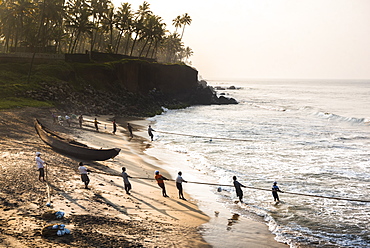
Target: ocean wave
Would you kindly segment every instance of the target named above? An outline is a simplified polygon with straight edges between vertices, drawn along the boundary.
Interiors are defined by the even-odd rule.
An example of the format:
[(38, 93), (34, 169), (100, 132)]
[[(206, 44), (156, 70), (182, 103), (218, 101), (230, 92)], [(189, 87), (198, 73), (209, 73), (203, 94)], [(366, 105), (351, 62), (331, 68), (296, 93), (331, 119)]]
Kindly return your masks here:
[(244, 103), (245, 103), (253, 107), (267, 110), (274, 111), (281, 111), (279, 112), (289, 111), (290, 109), (286, 107), (281, 106), (265, 105), (259, 104), (255, 102), (249, 102), (245, 101)]
[(349, 117), (340, 115), (334, 113), (319, 111), (315, 111), (315, 108), (308, 106), (298, 106), (298, 107), (288, 104), (279, 106), (272, 102), (260, 99), (256, 99), (252, 100), (248, 100), (240, 101), (243, 105), (243, 103), (255, 108), (264, 109), (264, 110), (284, 112), (297, 111), (312, 113), (317, 116), (321, 118), (325, 118), (329, 120), (333, 120), (355, 124), (360, 124), (370, 126), (370, 117), (368, 118)]
[(370, 119), (366, 118), (348, 117), (335, 114), (334, 113), (324, 112), (319, 111), (314, 114), (319, 117), (324, 118), (331, 120), (335, 120), (338, 121), (351, 123), (355, 124), (359, 124), (370, 125)]

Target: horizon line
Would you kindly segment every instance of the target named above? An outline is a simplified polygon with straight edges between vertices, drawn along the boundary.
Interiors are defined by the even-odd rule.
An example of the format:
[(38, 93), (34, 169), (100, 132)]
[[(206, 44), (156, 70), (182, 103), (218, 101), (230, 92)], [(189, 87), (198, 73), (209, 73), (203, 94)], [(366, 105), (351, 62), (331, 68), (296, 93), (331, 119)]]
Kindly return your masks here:
[(200, 81), (201, 80), (210, 81), (246, 81), (255, 80), (260, 81), (273, 80), (277, 81), (280, 80), (292, 80), (290, 81), (297, 80), (309, 80), (316, 81), (320, 80), (339, 81), (370, 81), (370, 78), (366, 79), (367, 78), (339, 78), (341, 79), (337, 78), (222, 78), (218, 79), (210, 78), (206, 79), (201, 77)]

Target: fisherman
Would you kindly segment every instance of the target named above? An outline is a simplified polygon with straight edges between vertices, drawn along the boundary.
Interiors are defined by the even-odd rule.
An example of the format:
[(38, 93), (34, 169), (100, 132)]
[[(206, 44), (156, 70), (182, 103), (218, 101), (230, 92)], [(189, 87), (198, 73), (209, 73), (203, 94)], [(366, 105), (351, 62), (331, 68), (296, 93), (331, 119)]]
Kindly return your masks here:
[(83, 118), (82, 114), (81, 114), (78, 119), (79, 119), (79, 124), (80, 128), (82, 128)]
[(97, 132), (99, 132), (99, 126), (98, 128), (99, 121), (98, 123), (97, 118), (95, 118), (94, 121), (94, 125), (96, 129)]
[(133, 138), (133, 129), (130, 123), (127, 123), (127, 127), (130, 134), (130, 137)]
[(45, 180), (44, 164), (45, 165), (47, 164), (42, 160), (40, 156), (41, 156), (41, 153), (40, 152), (36, 152), (36, 156), (35, 159), (39, 173), (39, 179), (41, 182), (41, 178), (42, 178), (44, 182)]
[(277, 192), (285, 193), (282, 191), (281, 191), (277, 185), (277, 182), (274, 182), (272, 188), (272, 194), (274, 198), (274, 201), (280, 202), (279, 197)]
[(62, 126), (63, 126), (63, 118), (60, 114), (57, 118), (58, 120), (58, 124)]
[(243, 192), (241, 188), (242, 187), (247, 187), (243, 185), (237, 181), (237, 177), (235, 176), (233, 176), (233, 181), (234, 181), (233, 183), (236, 191), (236, 195), (238, 196), (241, 203), (243, 202)]
[(88, 183), (89, 185), (90, 180), (88, 176), (88, 174), (89, 170), (83, 165), (83, 162), (79, 162), (79, 166), (78, 169), (81, 176), (81, 179), (82, 181), (85, 185), (85, 189), (89, 189), (88, 187)]
[(56, 112), (52, 112), (53, 124), (57, 124), (57, 117), (55, 113)]
[(114, 119), (112, 123), (113, 123), (113, 132), (111, 133), (115, 134), (117, 130), (117, 125), (115, 119)]
[(130, 192), (129, 192), (131, 189), (132, 188), (130, 183), (128, 179), (129, 178), (133, 178), (126, 173), (126, 168), (124, 167), (122, 167), (122, 174), (124, 185), (125, 190), (128, 195), (130, 195)]
[(152, 132), (155, 131), (155, 130), (151, 128), (151, 125), (149, 125), (148, 129), (148, 133), (151, 138), (151, 141), (153, 141), (153, 138), (154, 136)]
[(158, 170), (156, 170), (155, 173), (155, 178), (160, 188), (162, 188), (162, 193), (163, 197), (170, 197), (166, 194), (165, 183), (164, 185), (164, 180), (168, 180), (168, 179), (160, 174)]
[(69, 117), (66, 113), (65, 118), (65, 119), (69, 127), (70, 127), (70, 115)]
[(185, 181), (182, 177), (182, 172), (180, 172), (182, 171), (178, 172), (178, 175), (176, 179), (176, 186), (179, 192), (179, 199), (181, 199), (186, 200), (183, 195), (182, 181), (183, 182), (187, 183), (187, 181)]

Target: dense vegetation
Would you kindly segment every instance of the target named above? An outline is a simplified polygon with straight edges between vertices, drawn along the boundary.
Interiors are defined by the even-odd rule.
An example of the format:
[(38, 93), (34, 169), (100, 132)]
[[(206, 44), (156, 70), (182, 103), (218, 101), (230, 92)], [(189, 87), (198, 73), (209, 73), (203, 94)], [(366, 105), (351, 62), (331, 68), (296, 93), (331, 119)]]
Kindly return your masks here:
[(52, 106), (51, 102), (45, 101), (40, 101), (33, 99), (30, 97), (24, 97), (23, 93), (34, 89), (38, 89), (39, 85), (36, 80), (40, 79), (38, 78), (35, 80), (31, 80), (31, 82), (27, 84), (27, 77), (29, 66), (29, 64), (25, 63), (19, 63), (15, 64), (11, 63), (2, 63), (0, 66), (0, 84), (1, 88), (0, 93), (0, 109), (6, 109), (10, 108), (30, 106), (35, 107), (48, 106)]
[[(84, 53), (88, 51), (93, 51), (124, 54), (132, 56), (154, 58), (161, 62), (185, 62), (193, 53), (191, 49), (183, 45), (182, 38), (186, 24), (190, 25), (192, 20), (187, 13), (174, 19), (172, 24), (177, 28), (173, 34), (167, 31), (166, 26), (161, 17), (154, 14), (150, 9), (150, 4), (144, 1), (135, 12), (129, 3), (122, 3), (117, 9), (110, 0), (45, 0), (41, 1), (31, 0), (0, 0), (0, 39), (2, 52), (40, 52), (63, 53)], [(180, 27), (181, 35), (177, 31)]]

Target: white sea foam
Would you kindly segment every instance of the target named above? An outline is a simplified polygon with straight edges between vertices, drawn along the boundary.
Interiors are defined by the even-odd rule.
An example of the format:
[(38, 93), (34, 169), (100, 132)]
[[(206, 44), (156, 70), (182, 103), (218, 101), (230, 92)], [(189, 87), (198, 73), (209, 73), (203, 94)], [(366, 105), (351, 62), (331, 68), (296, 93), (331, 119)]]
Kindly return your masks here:
[[(240, 101), (239, 105), (198, 106), (180, 110), (169, 110), (164, 114), (151, 119), (156, 124), (154, 129), (175, 133), (193, 135), (192, 137), (177, 135), (161, 134), (158, 143), (166, 144), (165, 148), (185, 157), (189, 173), (195, 173), (197, 179), (225, 184), (232, 184), (232, 176), (236, 175), (240, 182), (250, 187), (269, 189), (275, 180), (284, 191), (316, 195), (369, 200), (370, 190), (370, 133), (369, 124), (370, 108), (363, 106), (370, 106), (369, 90), (370, 82), (335, 82), (311, 81), (291, 82), (266, 81), (262, 82), (246, 82), (237, 90), (227, 90), (226, 93)], [(287, 242), (293, 247), (304, 245), (315, 247), (331, 246), (340, 247), (370, 247), (369, 233), (370, 203), (352, 202), (285, 194), (280, 194), (281, 204), (274, 206), (271, 192), (248, 189), (244, 189), (246, 206), (233, 204), (235, 193), (233, 187), (222, 187), (222, 192), (217, 192), (217, 187), (213, 186), (209, 189), (219, 202), (223, 203), (231, 210), (246, 216), (252, 214), (263, 217), (278, 240)], [(197, 197), (211, 197), (205, 194)], [(219, 136), (227, 139), (216, 140)], [(238, 85), (234, 81), (229, 85)]]

